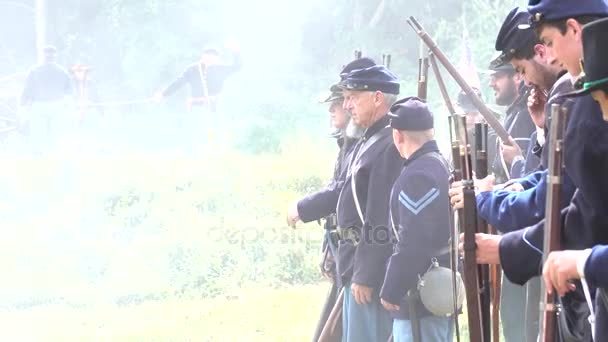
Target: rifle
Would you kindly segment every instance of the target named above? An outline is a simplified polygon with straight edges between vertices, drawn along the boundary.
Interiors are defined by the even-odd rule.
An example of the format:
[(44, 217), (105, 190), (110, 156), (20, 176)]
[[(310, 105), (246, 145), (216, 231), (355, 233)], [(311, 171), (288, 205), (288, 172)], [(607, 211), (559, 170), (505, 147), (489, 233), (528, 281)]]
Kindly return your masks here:
[(426, 101), (427, 99), (427, 82), (428, 76), (429, 60), (427, 56), (425, 56), (424, 44), (421, 40), (420, 44), (419, 59), (419, 64), (418, 87), (418, 96), (421, 100)]
[[(563, 144), (566, 115), (565, 110), (558, 104), (552, 104), (551, 109), (551, 120), (549, 148), (548, 171), (547, 180), (546, 213), (544, 229), (544, 242), (542, 264), (543, 266), (550, 252), (561, 249), (561, 216), (560, 203), (561, 199), (560, 188), (562, 183), (563, 167)], [(543, 281), (541, 281), (541, 294), (539, 328), (539, 341), (544, 342), (553, 342), (555, 339), (557, 324), (557, 315), (560, 310), (560, 306), (556, 302), (555, 294), (548, 295)]]
[(336, 302), (331, 311), (328, 319), (317, 341), (320, 342), (337, 342), (341, 341), (342, 337), (342, 322), (344, 291), (343, 287), (338, 294)]
[[(432, 53), (429, 53), (429, 60), (442, 95), (447, 108), (450, 114), (449, 118), (449, 127), (453, 165), (451, 180), (453, 182), (462, 181), (462, 170), (460, 165), (459, 152), (459, 144), (455, 137), (455, 124), (453, 121), (455, 117), (455, 111), (450, 100), (448, 93)], [(455, 327), (456, 341), (460, 342), (460, 333), (458, 317), (458, 305), (457, 301), (458, 295), (457, 280), (456, 282), (459, 260), (458, 246), (459, 228), (463, 225), (460, 221), (461, 216), (461, 210), (455, 210), (453, 213), (453, 227), (450, 227), (450, 266), (452, 273), (452, 293), (454, 300), (453, 306), (454, 308), (454, 323)]]
[[(483, 265), (482, 282), (481, 287), (483, 290), (483, 300), (482, 307), (485, 326), (489, 330), (485, 331), (488, 334), (486, 338), (489, 340), (490, 325), (492, 334), (491, 341), (498, 342), (500, 338), (500, 329), (499, 325), (500, 319), (500, 309), (501, 271), (500, 265)], [(476, 148), (475, 153), (476, 166), (475, 168), (478, 179), (482, 179), (488, 176), (487, 145), (487, 140), (488, 128), (486, 124), (476, 123), (475, 126)], [(488, 225), (483, 219), (479, 218), (479, 224), (482, 232), (490, 234), (497, 234), (496, 228)], [(489, 311), (491, 306), (492, 310), (491, 315)], [(491, 316), (491, 326), (489, 322)]]
[(453, 128), (455, 129), (454, 136), (458, 140), (452, 142), (453, 161), (459, 160), (458, 166), (461, 170), (463, 189), (463, 197), (464, 207), (461, 212), (463, 216), (459, 219), (464, 235), (464, 279), (466, 291), (466, 295), (468, 322), (470, 340), (476, 342), (486, 342), (482, 313), (479, 283), (480, 275), (479, 268), (476, 261), (476, 250), (475, 235), (478, 231), (477, 211), (473, 179), (470, 146), (468, 145), (466, 129), (466, 117), (456, 115), (452, 117)]
[(383, 54), (382, 57), (382, 64), (386, 66), (386, 68), (390, 68), (391, 60), (391, 54)]
[(313, 341), (318, 341), (323, 331), (328, 324), (331, 326), (337, 326), (335, 319), (331, 322), (329, 318), (338, 300), (338, 295), (340, 292), (334, 280), (331, 288), (322, 310), (320, 318), (317, 324), (313, 338)]
[[(487, 342), (491, 340), (491, 335), (492, 329), (490, 307), (491, 303), (490, 288), (490, 267), (487, 265), (478, 265), (478, 272), (480, 276), (479, 280), (479, 284), (481, 299), (481, 304), (484, 338)], [(488, 126), (484, 123), (475, 123), (475, 171), (478, 179), (482, 179), (488, 176), (487, 143)], [(486, 221), (477, 216), (477, 233), (490, 233), (490, 229)], [(494, 328), (497, 328), (498, 321), (495, 321)]]
[(463, 91), (469, 96), (476, 107), (489, 125), (491, 127), (495, 130), (497, 134), (504, 143), (509, 145), (513, 139), (506, 130), (500, 123), (493, 113), (482, 101), (464, 79), (449, 60), (415, 18), (412, 15), (407, 21), (408, 23), (414, 30), (452, 77), (458, 84)]
[[(446, 86), (441, 75), (433, 53), (431, 52), (429, 55), (429, 61), (432, 68), (442, 96), (445, 104), (447, 108), (450, 115), (450, 125), (453, 124), (451, 120), (453, 115), (456, 113), (455, 109), (450, 99), (448, 91)], [(452, 129), (450, 129), (450, 134), (452, 133)], [(450, 140), (453, 142), (453, 138)], [(456, 161), (454, 159), (454, 164)]]

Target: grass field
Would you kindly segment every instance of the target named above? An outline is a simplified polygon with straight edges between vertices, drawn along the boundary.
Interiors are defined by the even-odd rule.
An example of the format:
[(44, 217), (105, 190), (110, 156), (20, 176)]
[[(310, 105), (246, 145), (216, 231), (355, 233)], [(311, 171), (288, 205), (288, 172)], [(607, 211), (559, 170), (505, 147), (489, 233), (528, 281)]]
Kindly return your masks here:
[(313, 332), (320, 309), (329, 285), (324, 283), (319, 285), (298, 286), (282, 289), (249, 289), (215, 299), (195, 300), (167, 300), (147, 302), (138, 305), (122, 307), (112, 306), (101, 306), (84, 309), (80, 309), (59, 305), (38, 307), (20, 311), (0, 311), (0, 340), (5, 341), (201, 341), (309, 341)]

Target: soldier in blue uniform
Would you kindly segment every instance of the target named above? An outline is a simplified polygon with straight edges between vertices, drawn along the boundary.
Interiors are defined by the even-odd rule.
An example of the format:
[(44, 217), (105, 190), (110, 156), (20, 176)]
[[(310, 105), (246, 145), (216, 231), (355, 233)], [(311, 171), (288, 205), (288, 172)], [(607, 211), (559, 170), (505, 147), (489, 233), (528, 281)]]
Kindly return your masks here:
[(375, 66), (368, 68), (355, 70), (347, 75), (341, 85), (344, 90), (345, 108), (349, 110), (355, 123), (367, 129), (355, 148), (346, 181), (339, 196), (337, 208), (338, 227), (341, 237), (339, 244), (337, 264), (338, 277), (344, 286), (343, 331), (343, 342), (367, 341), (386, 341), (390, 335), (392, 322), (389, 313), (380, 304), (379, 293), (384, 279), (386, 263), (393, 249), (390, 242), (389, 213), (389, 200), (391, 188), (401, 169), (403, 161), (392, 141), (392, 132), (389, 125), (388, 113), (399, 92), (399, 83), (396, 76), (384, 66)]
[[(288, 225), (294, 227), (299, 220), (306, 223), (325, 218), (325, 233), (323, 245), (323, 259), (321, 265), (322, 272), (327, 278), (331, 279), (333, 283), (316, 330), (314, 340), (317, 340), (328, 318), (330, 312), (340, 291), (340, 287), (336, 280), (335, 260), (337, 256), (336, 219), (335, 213), (339, 194), (344, 185), (350, 159), (352, 154), (353, 148), (360, 137), (361, 131), (355, 123), (350, 118), (350, 113), (343, 108), (344, 100), (342, 91), (337, 84), (330, 87), (330, 95), (323, 102), (328, 103), (333, 127), (336, 131), (334, 135), (340, 150), (335, 165), (332, 181), (328, 186), (314, 193), (308, 195), (290, 206), (287, 219)], [(340, 75), (347, 75), (350, 71), (374, 66), (375, 62), (368, 58), (360, 58), (350, 63), (343, 68)]]
[[(567, 292), (574, 290), (573, 285), (570, 281), (574, 279), (585, 279), (591, 287), (597, 287), (603, 290), (596, 292), (596, 327), (596, 331), (601, 333), (608, 325), (608, 297), (606, 297), (606, 289), (608, 289), (608, 245), (596, 245), (595, 247), (582, 250), (571, 250), (552, 252), (548, 257), (543, 268), (543, 275), (548, 293), (555, 291), (561, 296), (565, 296)], [(579, 96), (589, 94), (599, 103), (602, 110), (604, 120), (608, 122), (608, 65), (605, 61), (608, 57), (608, 18), (598, 20), (584, 26), (582, 34), (583, 41), (585, 74), (581, 82), (576, 82), (582, 88), (568, 95)], [(606, 335), (596, 336), (596, 341), (605, 341)]]
[[(495, 92), (495, 101), (497, 105), (504, 106), (508, 106), (505, 115), (503, 125), (516, 144), (510, 145), (501, 144), (493, 131), (490, 135), (490, 141), (496, 141), (493, 145), (494, 150), (488, 153), (495, 157), (491, 161), (491, 171), (495, 175), (497, 183), (503, 183), (509, 179), (519, 177), (519, 173), (521, 165), (525, 161), (522, 151), (527, 151), (530, 144), (530, 136), (535, 130), (535, 126), (529, 113), (527, 106), (528, 88), (524, 83), (520, 74), (516, 72), (511, 64), (500, 59), (501, 61), (490, 63), (490, 86)], [(496, 49), (502, 51), (501, 46)], [(515, 170), (515, 174), (512, 174), (512, 170)]]
[[(572, 84), (568, 75), (564, 75), (559, 78), (561, 67), (555, 66), (554, 60), (547, 52), (545, 47), (541, 45), (534, 31), (530, 29), (523, 30), (518, 27), (529, 21), (530, 15), (525, 11), (516, 8), (506, 17), (497, 39), (497, 48), (502, 48), (502, 62), (510, 62), (523, 77), (526, 84), (534, 87), (531, 97), (531, 105), (532, 115), (539, 124), (547, 117), (551, 104), (564, 102), (560, 95), (572, 90)], [(531, 173), (523, 178), (515, 179), (504, 185), (506, 189), (492, 191), (492, 186), (486, 182), (479, 182), (479, 192), (476, 197), (479, 215), (501, 232), (507, 232), (521, 229), (539, 222), (544, 217), (546, 186), (544, 179), (545, 171)], [(563, 207), (567, 206), (575, 190), (572, 182), (566, 179), (563, 189)], [(538, 168), (543, 171), (546, 164), (546, 155), (542, 154), (541, 146), (537, 145), (529, 151), (541, 156), (541, 162)], [(451, 202), (458, 207), (462, 197), (460, 189), (451, 189)], [(543, 129), (537, 131), (537, 139), (545, 140), (546, 124)], [(547, 91), (547, 97), (541, 96)]]
[[(569, 119), (565, 134), (564, 161), (566, 174), (577, 188), (569, 207), (562, 212), (565, 221), (562, 230), (562, 244), (565, 248), (574, 249), (590, 248), (594, 244), (608, 242), (608, 203), (604, 199), (608, 189), (608, 183), (605, 176), (608, 171), (608, 124), (603, 120), (600, 108), (590, 95), (574, 98), (568, 107)], [(541, 40), (556, 59), (566, 67), (571, 77), (577, 77), (582, 71), (580, 61), (582, 54), (581, 34), (583, 25), (608, 15), (608, 2), (601, 0), (594, 0), (571, 2), (552, 0), (539, 0), (530, 2), (528, 10), (531, 14), (531, 23), (535, 28)], [(531, 227), (506, 234), (501, 237), (480, 234), (477, 238), (478, 251), (478, 262), (487, 263), (501, 263), (506, 276), (513, 282), (522, 284), (540, 272), (544, 231), (544, 221)], [(563, 298), (565, 315), (578, 326), (570, 328), (579, 332), (589, 328), (586, 320), (588, 312), (579, 284), (576, 291)]]
[[(340, 89), (337, 84), (330, 87), (331, 95), (324, 101), (330, 104), (329, 111), (332, 116), (332, 124), (339, 133), (335, 136), (340, 150), (334, 169), (334, 176), (331, 183), (327, 187), (305, 197), (292, 205), (289, 210), (288, 217), (288, 224), (293, 227), (296, 222), (300, 220), (305, 223), (317, 220), (335, 213), (338, 197), (345, 181), (348, 165), (353, 148), (359, 138), (360, 133), (350, 131), (357, 130), (354, 121), (350, 119), (350, 113), (344, 109), (344, 98), (341, 87)], [(372, 59), (366, 58), (362, 58), (354, 61), (345, 66), (340, 74), (344, 75), (354, 70), (366, 68), (376, 65)], [(334, 222), (335, 218), (329, 220)]]
[[(394, 144), (401, 155), (406, 161), (399, 177), (393, 186), (390, 199), (391, 223), (397, 238), (393, 253), (389, 260), (383, 286), (380, 295), (383, 306), (390, 311), (394, 319), (393, 326), (394, 342), (413, 342), (412, 324), (420, 324), (421, 340), (427, 342), (440, 342), (451, 341), (453, 334), (452, 329), (453, 323), (451, 318), (435, 316), (424, 307), (420, 300), (416, 301), (415, 308), (409, 308), (406, 294), (411, 290), (416, 291), (419, 277), (424, 275), (434, 259), (449, 268), (448, 242), (450, 236), (451, 218), (448, 195), (450, 174), (447, 161), (442, 157), (434, 137), (433, 118), (426, 104), (416, 97), (402, 99), (393, 105), (390, 113)], [(451, 293), (451, 283), (447, 283), (445, 293)], [(411, 313), (417, 317), (410, 317)]]

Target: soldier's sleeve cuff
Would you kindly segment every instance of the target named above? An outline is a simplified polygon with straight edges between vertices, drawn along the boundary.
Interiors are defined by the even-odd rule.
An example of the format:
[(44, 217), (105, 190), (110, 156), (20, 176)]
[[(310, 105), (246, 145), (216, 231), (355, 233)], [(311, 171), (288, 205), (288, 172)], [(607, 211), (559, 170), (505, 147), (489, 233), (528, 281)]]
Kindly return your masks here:
[(580, 279), (584, 279), (585, 275), (584, 270), (585, 270), (585, 266), (590, 255), (591, 255), (592, 249), (588, 248), (590, 249), (585, 249), (577, 259), (576, 263), (576, 267), (578, 275), (579, 275)]

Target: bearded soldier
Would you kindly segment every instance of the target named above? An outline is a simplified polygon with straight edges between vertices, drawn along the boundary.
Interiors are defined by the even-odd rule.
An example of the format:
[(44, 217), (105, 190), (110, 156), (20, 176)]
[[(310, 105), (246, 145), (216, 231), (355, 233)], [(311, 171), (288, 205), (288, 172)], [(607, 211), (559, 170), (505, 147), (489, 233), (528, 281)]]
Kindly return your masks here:
[(372, 67), (351, 71), (340, 85), (344, 90), (345, 108), (351, 111), (354, 122), (367, 130), (355, 148), (346, 181), (339, 196), (337, 208), (338, 227), (340, 238), (337, 262), (338, 279), (344, 286), (343, 327), (343, 342), (372, 341), (386, 341), (390, 335), (392, 322), (389, 312), (384, 309), (380, 303), (379, 294), (384, 278), (387, 259), (391, 254), (389, 219), (389, 200), (391, 188), (400, 171), (403, 161), (392, 141), (392, 136), (387, 115), (399, 92), (399, 83), (396, 76), (385, 67), (376, 65)]

